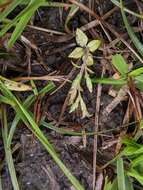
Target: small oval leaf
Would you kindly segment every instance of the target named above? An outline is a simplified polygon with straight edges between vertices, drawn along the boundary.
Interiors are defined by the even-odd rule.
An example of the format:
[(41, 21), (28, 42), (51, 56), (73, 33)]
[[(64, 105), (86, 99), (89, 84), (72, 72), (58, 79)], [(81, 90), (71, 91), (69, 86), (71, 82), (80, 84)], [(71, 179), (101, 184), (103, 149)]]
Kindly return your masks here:
[(82, 57), (84, 53), (84, 52), (83, 48), (79, 47), (76, 48), (72, 51), (68, 57), (71, 58), (78, 59)]
[(91, 79), (87, 73), (85, 76), (86, 81), (86, 85), (90, 93), (92, 93), (93, 89), (93, 87)]
[(79, 96), (74, 103), (72, 105), (70, 109), (70, 113), (74, 111), (78, 108), (80, 99), (79, 100)]
[[(86, 64), (87, 66), (92, 66), (94, 63), (92, 54), (89, 54), (87, 57), (87, 58), (85, 56), (83, 56), (83, 61), (86, 61)], [(86, 60), (85, 60), (86, 59)]]
[(86, 35), (82, 30), (78, 29), (76, 31), (76, 41), (79, 46), (84, 47), (87, 45), (88, 39)]
[(91, 53), (92, 51), (92, 53), (96, 50), (98, 49), (101, 44), (101, 41), (99, 40), (93, 40), (89, 42), (87, 46), (89, 49)]
[(83, 100), (81, 96), (80, 98), (80, 102), (82, 113), (82, 118), (88, 117), (92, 116), (88, 113), (86, 105)]
[(121, 75), (123, 75), (123, 76), (127, 74), (129, 70), (128, 69), (128, 65), (121, 54), (116, 54), (112, 56), (112, 64)]

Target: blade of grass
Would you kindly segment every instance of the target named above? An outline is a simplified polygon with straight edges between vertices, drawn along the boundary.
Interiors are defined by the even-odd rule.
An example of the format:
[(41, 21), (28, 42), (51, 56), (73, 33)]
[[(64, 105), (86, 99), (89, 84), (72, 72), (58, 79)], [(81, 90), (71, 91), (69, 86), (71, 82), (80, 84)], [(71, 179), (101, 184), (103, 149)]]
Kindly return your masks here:
[[(18, 114), (17, 113), (11, 125), (9, 133), (7, 142), (7, 146), (10, 147), (12, 140), (16, 127), (20, 120), (20, 118)], [(40, 90), (39, 95), (39, 96), (43, 97), (45, 94), (49, 92), (53, 89), (54, 89), (55, 85), (54, 86), (53, 82), (48, 82), (48, 83), (45, 87)], [(32, 95), (31, 95), (24, 101), (23, 105), (25, 108), (26, 109), (30, 107), (36, 99), (36, 96)]]
[(110, 78), (92, 78), (92, 82), (95, 83), (107, 84), (112, 85), (124, 85), (128, 82), (124, 79), (118, 79), (118, 80)]
[(29, 127), (33, 133), (39, 140), (43, 145), (45, 148), (49, 153), (53, 159), (57, 164), (69, 180), (72, 183), (76, 190), (84, 190), (83, 186), (79, 183), (79, 182), (71, 173), (67, 167), (66, 169), (66, 167), (61, 160), (60, 160), (53, 147), (49, 142), (35, 122), (31, 116), (11, 92), (11, 91), (8, 90), (4, 84), (0, 81), (0, 89), (4, 96), (6, 96), (15, 102), (15, 107), (13, 107), (16, 112), (17, 113), (18, 113), (23, 122), (27, 125), (28, 125), (28, 129)]
[(136, 157), (136, 158), (132, 160), (131, 166), (132, 168), (140, 164), (141, 163), (142, 165), (143, 161), (143, 154), (140, 155)]
[(23, 0), (13, 0), (5, 9), (1, 14), (0, 12), (0, 21), (3, 21), (8, 15), (10, 13), (19, 5), (21, 4)]
[(131, 170), (127, 172), (128, 176), (130, 176), (134, 178), (142, 185), (143, 185), (143, 176), (138, 173), (137, 170), (133, 169), (131, 169)]
[(27, 24), (34, 13), (41, 5), (41, 2), (37, 2), (36, 5), (33, 1), (33, 6), (21, 17), (15, 28), (15, 30), (14, 30), (10, 39), (8, 42), (8, 48), (11, 48), (15, 42), (20, 36)]
[(2, 185), (1, 174), (0, 175), (0, 190), (4, 190), (2, 188)]
[(42, 6), (43, 2), (44, 4), (44, 0), (39, 1), (41, 2), (38, 1), (38, 3), (36, 0), (28, 4), (28, 6), (23, 10), (12, 20), (11, 21), (10, 23), (6, 24), (4, 28), (2, 28), (2, 30), (0, 32), (0, 37), (2, 37), (12, 26), (16, 25), (19, 20), (28, 12), (34, 9), (39, 5), (39, 7)]
[(2, 124), (3, 122), (2, 131), (2, 135), (4, 144), (4, 148), (5, 152), (6, 162), (8, 166), (8, 168), (11, 178), (12, 183), (14, 190), (20, 190), (16, 175), (16, 174), (13, 161), (11, 149), (9, 148), (7, 148), (7, 139), (8, 133), (7, 118), (6, 110), (5, 106), (2, 106)]
[(72, 4), (72, 7), (71, 7), (65, 22), (65, 26), (64, 26), (66, 31), (69, 32), (70, 32), (69, 27), (68, 29), (68, 24), (72, 18), (76, 13), (79, 9), (80, 8), (76, 5)]
[[(137, 18), (143, 19), (143, 15), (136, 13), (130, 10), (125, 7), (124, 8), (123, 7), (124, 11), (128, 13), (133, 15), (134, 16), (139, 17)], [(120, 3), (116, 0), (110, 0), (113, 4), (121, 8), (121, 7)]]
[(120, 0), (121, 10), (121, 12), (123, 20), (124, 23), (127, 31), (133, 43), (137, 49), (141, 56), (143, 56), (143, 45), (140, 41), (135, 34), (133, 30), (129, 24), (128, 20), (127, 19), (126, 15), (124, 11), (123, 0)]
[(143, 72), (143, 67), (139, 67), (141, 68), (135, 69), (128, 74), (128, 76), (135, 77), (141, 75)]
[(133, 184), (129, 176), (125, 176), (125, 178), (126, 190), (134, 190)]
[(118, 190), (126, 190), (125, 181), (124, 168), (123, 164), (123, 160), (120, 156), (117, 160), (117, 176), (118, 186)]
[[(65, 135), (80, 136), (84, 135), (83, 134), (81, 130), (81, 132), (77, 132), (71, 131), (67, 129), (61, 128), (60, 126), (60, 128), (53, 126), (53, 124), (52, 123), (48, 123), (44, 121), (42, 121), (41, 124), (41, 126), (43, 126), (49, 129), (56, 131), (58, 133)], [(93, 135), (96, 133), (92, 132), (85, 132), (85, 135), (90, 136), (88, 135)]]

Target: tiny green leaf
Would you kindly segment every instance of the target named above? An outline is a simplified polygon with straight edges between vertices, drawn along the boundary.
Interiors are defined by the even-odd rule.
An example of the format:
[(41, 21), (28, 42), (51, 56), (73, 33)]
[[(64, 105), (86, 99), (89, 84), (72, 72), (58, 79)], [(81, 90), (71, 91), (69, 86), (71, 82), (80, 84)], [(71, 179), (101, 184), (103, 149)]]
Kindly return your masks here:
[(77, 87), (80, 83), (81, 79), (81, 75), (79, 73), (74, 80), (72, 84), (72, 88), (77, 88)]
[(80, 102), (82, 113), (82, 118), (89, 117), (90, 117), (90, 114), (88, 113), (86, 105), (83, 100), (81, 96), (80, 98)]
[(74, 111), (78, 108), (80, 100), (78, 96), (75, 102), (74, 102), (70, 109), (70, 113)]
[(74, 101), (77, 95), (77, 89), (75, 88), (71, 88), (70, 92), (68, 93), (70, 93), (69, 104), (69, 105), (73, 104)]
[(90, 54), (86, 57), (87, 56), (83, 56), (83, 62), (86, 61), (86, 65), (88, 66), (92, 66), (94, 63), (93, 57), (92, 54), (88, 53)]
[(79, 47), (76, 47), (70, 54), (68, 57), (71, 58), (78, 59), (82, 57), (84, 53), (84, 52), (83, 48)]
[(89, 49), (91, 53), (92, 51), (92, 53), (96, 50), (98, 49), (101, 44), (101, 41), (99, 40), (93, 40), (89, 42), (87, 46)]
[(126, 75), (128, 72), (128, 66), (124, 59), (122, 55), (118, 54), (114, 55), (112, 57), (112, 64), (117, 70), (121, 75)]
[(84, 47), (87, 45), (88, 39), (86, 35), (82, 30), (78, 29), (76, 31), (76, 41), (79, 46)]
[(93, 87), (91, 79), (87, 73), (85, 76), (86, 81), (86, 85), (90, 93), (92, 93), (93, 89)]
[(143, 129), (143, 118), (140, 122), (140, 128)]

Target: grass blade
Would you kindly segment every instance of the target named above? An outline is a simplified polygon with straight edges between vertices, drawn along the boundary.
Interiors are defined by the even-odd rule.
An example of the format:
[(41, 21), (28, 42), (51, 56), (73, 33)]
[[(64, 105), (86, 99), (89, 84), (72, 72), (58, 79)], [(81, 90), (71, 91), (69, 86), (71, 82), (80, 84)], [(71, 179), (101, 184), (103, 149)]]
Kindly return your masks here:
[[(137, 18), (143, 19), (143, 15), (136, 13), (130, 10), (125, 7), (124, 8), (123, 7), (124, 11), (128, 13), (133, 15), (134, 16), (139, 17)], [(121, 7), (120, 3), (116, 0), (110, 0), (113, 4), (121, 8)]]
[(8, 133), (7, 120), (7, 116), (5, 106), (3, 106), (2, 109), (2, 121), (3, 125), (2, 130), (2, 134), (4, 145), (5, 155), (8, 167), (8, 168), (11, 178), (12, 183), (14, 190), (20, 190), (19, 185), (17, 179), (15, 170), (12, 156), (12, 152), (10, 148), (7, 147), (7, 139)]
[(28, 127), (39, 140), (43, 145), (45, 148), (49, 153), (53, 159), (63, 172), (69, 180), (72, 183), (76, 190), (84, 190), (83, 186), (79, 183), (79, 182), (71, 173), (67, 167), (66, 169), (66, 167), (60, 159), (58, 155), (56, 153), (53, 147), (49, 142), (35, 122), (31, 116), (11, 92), (11, 91), (7, 89), (5, 85), (0, 81), (0, 89), (4, 96), (5, 96), (13, 100), (15, 104), (15, 106), (13, 107), (15, 110), (19, 115), (22, 120)]
[(124, 168), (123, 164), (123, 160), (120, 156), (117, 160), (117, 174), (118, 186), (118, 190), (126, 190), (125, 181)]
[(0, 15), (0, 21), (3, 21), (8, 15), (10, 13), (19, 5), (20, 5), (23, 0), (16, 0), (12, 1)]
[(128, 82), (124, 79), (120, 79), (118, 80), (110, 78), (92, 78), (92, 82), (95, 83), (105, 84), (114, 85), (124, 85)]
[(129, 176), (126, 176), (125, 178), (126, 190), (134, 190), (134, 188), (131, 180)]
[(142, 185), (143, 185), (143, 176), (136, 171), (138, 170), (132, 169), (126, 173), (128, 174), (128, 175), (134, 178)]
[(120, 0), (121, 8), (121, 12), (123, 19), (123, 21), (127, 30), (128, 33), (133, 43), (137, 49), (141, 56), (142, 55), (143, 57), (143, 45), (140, 41), (135, 34), (133, 30), (129, 24), (128, 20), (127, 19), (126, 15), (124, 11), (123, 1), (121, 0)]

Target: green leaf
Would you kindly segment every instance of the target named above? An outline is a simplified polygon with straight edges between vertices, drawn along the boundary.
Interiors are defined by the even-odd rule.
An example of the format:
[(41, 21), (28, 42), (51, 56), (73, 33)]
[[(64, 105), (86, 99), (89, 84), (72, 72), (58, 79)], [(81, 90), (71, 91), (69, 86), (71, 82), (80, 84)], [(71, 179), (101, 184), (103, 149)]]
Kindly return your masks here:
[(81, 76), (82, 75), (78, 74), (72, 83), (72, 88), (78, 88), (76, 87), (80, 84), (81, 80)]
[(111, 190), (112, 185), (110, 181), (109, 181), (107, 176), (106, 175), (105, 180), (104, 189), (102, 190)]
[(136, 88), (137, 88), (142, 91), (143, 89), (143, 74), (142, 74), (139, 76), (135, 77), (135, 82)]
[(21, 17), (19, 21), (16, 25), (14, 32), (13, 32), (11, 37), (8, 43), (8, 48), (11, 48), (15, 42), (20, 36), (27, 24), (34, 13), (38, 8), (39, 6), (40, 8), (42, 1), (43, 3), (43, 0), (40, 2), (41, 1), (37, 2), (34, 0), (31, 4), (33, 3), (33, 6)]
[(105, 84), (116, 85), (124, 85), (128, 82), (124, 79), (118, 79), (118, 80), (110, 78), (92, 78), (92, 82), (95, 83)]
[(90, 114), (88, 113), (86, 105), (83, 100), (81, 96), (80, 98), (80, 102), (82, 113), (82, 118), (89, 117), (90, 117)]
[(67, 57), (77, 59), (81, 58), (84, 54), (84, 52), (83, 48), (79, 47), (77, 47), (70, 53), (71, 54)]
[(117, 160), (117, 173), (118, 187), (119, 190), (126, 190), (125, 181), (124, 168), (123, 164), (123, 160), (120, 156)]
[[(73, 4), (72, 5), (68, 14), (66, 18), (65, 24), (65, 28), (66, 32), (70, 32), (69, 27), (68, 29), (68, 24), (70, 21), (74, 16), (79, 9), (79, 7), (77, 5)], [(78, 1), (79, 1), (80, 0), (78, 0)], [(52, 3), (52, 2), (51, 1), (51, 3)]]
[[(90, 54), (90, 53), (88, 54), (87, 59), (86, 56), (83, 57), (83, 60), (85, 60), (86, 61), (86, 64), (87, 66), (92, 66), (94, 63), (93, 57), (92, 54)], [(86, 59), (86, 60), (85, 59)]]
[(88, 39), (85, 33), (81, 30), (77, 28), (76, 33), (76, 41), (79, 46), (84, 47), (87, 45)]
[(134, 141), (136, 140), (131, 140), (127, 138), (123, 138), (122, 141), (123, 144), (126, 145), (126, 146), (123, 151), (123, 155), (127, 156), (132, 155), (134, 155), (135, 152), (141, 148), (142, 148), (142, 145), (139, 144)]
[(125, 176), (125, 178), (126, 190), (134, 190), (134, 188), (131, 180), (129, 176)]
[(98, 49), (101, 44), (101, 41), (99, 40), (93, 40), (89, 42), (87, 46), (89, 49), (91, 53), (92, 51), (92, 53), (96, 50)]
[(142, 154), (140, 155), (139, 155), (134, 159), (132, 161), (131, 167), (135, 167), (140, 164), (143, 164), (143, 154)]
[(138, 154), (143, 154), (143, 145), (142, 147), (132, 153), (133, 155)]
[(19, 5), (21, 4), (23, 0), (12, 0), (14, 1), (10, 1), (12, 2), (10, 3), (6, 6), (5, 10), (0, 13), (0, 21), (3, 21), (9, 14), (10, 13)]
[(141, 75), (143, 72), (143, 67), (141, 67), (139, 68), (134, 70), (130, 72), (129, 72), (128, 76), (135, 77)]
[(136, 171), (138, 170), (132, 169), (131, 170), (127, 172), (127, 176), (128, 175), (135, 178), (142, 186), (143, 184), (143, 176), (139, 173)]
[[(126, 8), (127, 7), (123, 7), (124, 11), (128, 13), (133, 15), (134, 16), (139, 17), (137, 18), (143, 19), (143, 15), (141, 14), (139, 14)], [(121, 7), (120, 2), (116, 0), (110, 0), (113, 4), (119, 7)]]
[(104, 189), (102, 190), (118, 190), (117, 178), (114, 179), (112, 183), (109, 181), (107, 177), (105, 179)]
[(126, 75), (128, 72), (128, 66), (123, 57), (121, 54), (115, 54), (117, 55), (113, 55), (112, 58), (112, 64), (121, 75)]
[(138, 150), (138, 148), (133, 146), (132, 146), (128, 146), (124, 148), (123, 153), (124, 156), (130, 156), (134, 154), (132, 153)]
[(110, 190), (119, 190), (118, 187), (118, 185), (117, 178), (115, 178), (112, 183), (112, 186)]
[(143, 129), (143, 118), (140, 122), (140, 129)]
[(86, 85), (90, 93), (92, 93), (93, 89), (93, 87), (91, 79), (88, 74), (88, 72), (85, 76), (86, 81)]
[[(36, 12), (36, 8), (37, 9), (41, 6), (42, 6), (45, 1), (45, 0), (38, 1), (36, 0), (32, 0), (34, 1), (29, 1), (29, 2), (28, 6), (21, 11), (16, 17), (3, 27), (0, 31), (0, 37), (1, 37), (12, 27), (18, 24), (17, 29), (14, 30), (14, 33), (11, 39), (11, 42), (9, 42), (9, 47), (13, 46), (12, 45), (20, 35), (22, 32), (27, 23), (30, 19), (32, 15), (33, 12), (33, 15), (35, 10)], [(20, 23), (22, 27), (20, 31)], [(15, 5), (14, 4), (12, 8), (15, 8), (13, 7), (17, 5)], [(19, 1), (19, 3), (21, 2), (22, 4), (22, 1)], [(27, 21), (26, 18), (26, 14), (27, 16)], [(23, 26), (22, 24), (23, 21)], [(29, 14), (29, 18), (28, 16)], [(25, 19), (25, 23), (24, 21)], [(17, 34), (17, 38), (16, 36)]]
[(80, 100), (80, 99), (81, 98), (77, 97), (76, 101), (73, 103), (70, 109), (70, 113), (74, 111), (78, 108)]
[(12, 100), (15, 105), (13, 108), (21, 119), (25, 124), (33, 133), (36, 136), (46, 149), (57, 164), (67, 177), (71, 182), (75, 188), (76, 189), (80, 190), (84, 190), (83, 186), (79, 183), (79, 182), (71, 173), (66, 167), (60, 159), (53, 147), (50, 143), (46, 136), (43, 133), (39, 127), (36, 123), (31, 115), (25, 108), (17, 99), (11, 92), (3, 83), (4, 82), (0, 81), (0, 90), (3, 95)]
[(125, 26), (128, 33), (133, 43), (137, 49), (141, 56), (142, 55), (143, 57), (143, 45), (139, 39), (138, 39), (130, 25), (127, 19), (126, 15), (124, 11), (123, 1), (121, 0), (120, 0), (121, 10), (121, 12)]

